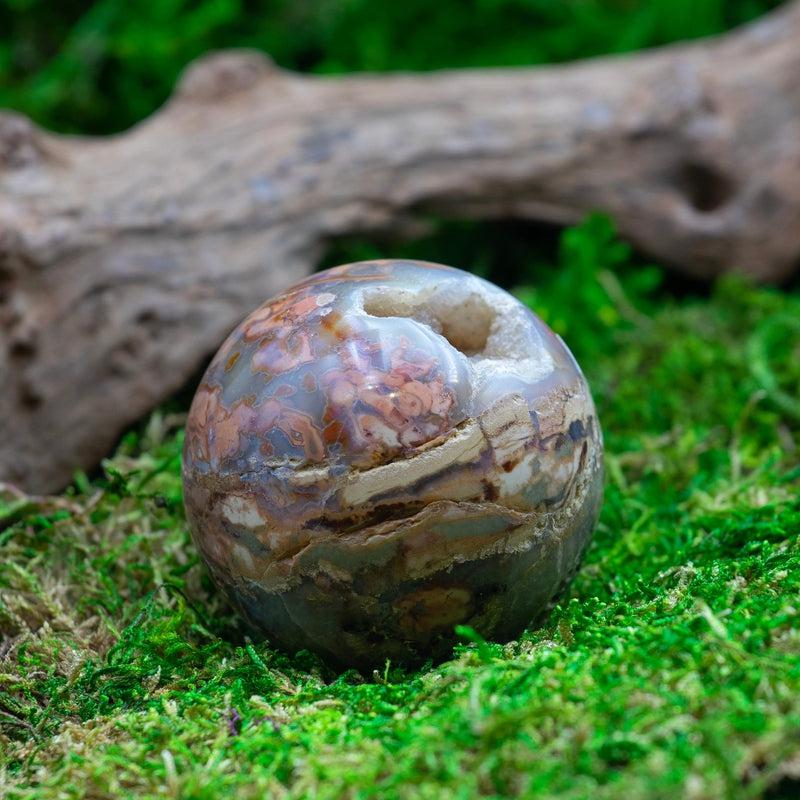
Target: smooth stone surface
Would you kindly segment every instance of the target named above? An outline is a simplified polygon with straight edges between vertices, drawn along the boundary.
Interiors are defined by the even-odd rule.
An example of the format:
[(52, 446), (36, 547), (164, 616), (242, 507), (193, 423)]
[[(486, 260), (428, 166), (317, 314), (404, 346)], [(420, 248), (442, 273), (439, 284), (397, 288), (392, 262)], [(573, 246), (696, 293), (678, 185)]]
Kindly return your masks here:
[(489, 639), (508, 640), (541, 617), (573, 576), (595, 524), (602, 497), (602, 441), (594, 406), (584, 377), (562, 340), (515, 298), (482, 279), (449, 267), (412, 261), (373, 261), (348, 265), (314, 275), (258, 308), (230, 335), (210, 365), (194, 399), (187, 424), (184, 463), (185, 504), (194, 539), (215, 580), (249, 622), (289, 652), (308, 647), (334, 663), (362, 667), (446, 657), (454, 641), (454, 625), (469, 624)]

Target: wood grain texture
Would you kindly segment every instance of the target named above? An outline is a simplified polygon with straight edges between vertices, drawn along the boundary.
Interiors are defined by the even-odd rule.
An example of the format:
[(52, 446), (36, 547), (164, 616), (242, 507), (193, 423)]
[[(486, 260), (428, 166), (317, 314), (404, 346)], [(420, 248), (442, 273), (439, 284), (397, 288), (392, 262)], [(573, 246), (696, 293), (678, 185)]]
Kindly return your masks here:
[(96, 139), (50, 135), (14, 113), (0, 114), (0, 479), (37, 491), (56, 490), (104, 456), (124, 428), (183, 385), (245, 314), (279, 289), (310, 272), (333, 237), (404, 229), (426, 212), (474, 218), (514, 217), (571, 224), (593, 208), (611, 213), (625, 236), (653, 256), (689, 273), (707, 278), (735, 268), (762, 280), (781, 280), (800, 262), (800, 6), (796, 1), (746, 28), (718, 38), (637, 54), (547, 68), (323, 78), (288, 74), (254, 52), (213, 53), (187, 69), (171, 101), (151, 118), (122, 135)]

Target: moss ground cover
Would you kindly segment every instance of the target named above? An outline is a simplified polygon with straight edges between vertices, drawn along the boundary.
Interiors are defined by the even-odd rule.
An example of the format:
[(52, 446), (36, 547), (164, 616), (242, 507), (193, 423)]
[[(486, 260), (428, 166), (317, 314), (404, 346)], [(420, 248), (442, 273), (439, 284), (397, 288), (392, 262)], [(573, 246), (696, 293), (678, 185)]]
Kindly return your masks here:
[[(309, 654), (285, 655), (247, 637), (210, 587), (187, 536), (180, 491), (181, 404), (160, 411), (125, 439), (98, 477), (77, 476), (75, 486), (57, 498), (31, 498), (4, 491), (0, 514), (0, 796), (14, 798), (99, 797), (353, 797), (790, 798), (800, 795), (800, 328), (800, 291), (757, 288), (732, 278), (696, 295), (663, 284), (661, 270), (638, 263), (600, 216), (566, 232), (550, 263), (531, 268), (533, 254), (502, 275), (479, 247), (460, 265), (520, 281), (516, 291), (567, 338), (591, 382), (607, 438), (607, 487), (601, 522), (583, 569), (544, 627), (506, 645), (485, 642), (467, 628), (452, 660), (408, 673), (390, 664), (374, 675), (332, 672)], [(432, 256), (443, 246), (436, 238), (410, 248), (414, 255)]]

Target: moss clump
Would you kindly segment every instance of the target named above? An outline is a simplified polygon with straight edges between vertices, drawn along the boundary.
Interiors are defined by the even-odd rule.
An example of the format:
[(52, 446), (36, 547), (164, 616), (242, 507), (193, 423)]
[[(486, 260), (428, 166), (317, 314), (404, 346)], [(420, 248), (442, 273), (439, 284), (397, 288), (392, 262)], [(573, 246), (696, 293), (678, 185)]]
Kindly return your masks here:
[(0, 512), (0, 794), (8, 798), (113, 797), (391, 797), (543, 796), (561, 798), (792, 797), (800, 790), (800, 545), (800, 416), (796, 402), (800, 376), (800, 296), (725, 279), (706, 297), (675, 297), (659, 287), (660, 271), (635, 264), (604, 218), (594, 218), (564, 235), (558, 268), (542, 269), (518, 292), (562, 331), (588, 373), (606, 432), (608, 479), (602, 521), (582, 572), (546, 625), (505, 646), (482, 641), (469, 629), (451, 661), (411, 673), (388, 667), (378, 675), (334, 674), (308, 654), (289, 657), (244, 637), (205, 579), (187, 535), (180, 495), (181, 416), (157, 412), (143, 431), (130, 434), (97, 480), (81, 478), (60, 498), (33, 499), (4, 492)]

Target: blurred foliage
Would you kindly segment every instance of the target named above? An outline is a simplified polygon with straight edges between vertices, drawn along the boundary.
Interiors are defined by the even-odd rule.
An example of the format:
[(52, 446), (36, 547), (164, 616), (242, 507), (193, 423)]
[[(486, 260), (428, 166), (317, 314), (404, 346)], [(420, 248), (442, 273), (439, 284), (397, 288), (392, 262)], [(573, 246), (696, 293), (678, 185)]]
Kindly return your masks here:
[(97, 0), (89, 3), (78, 0), (0, 0), (0, 104), (21, 110), (45, 126), (68, 132), (103, 133), (124, 129), (150, 113), (166, 99), (184, 64), (211, 49), (248, 46), (268, 52), (282, 66), (302, 71), (339, 72), (366, 70), (428, 70), (442, 67), (537, 64), (630, 50), (711, 34), (750, 19), (776, 5), (776, 0), (455, 0), (449, 2), (358, 0)]

